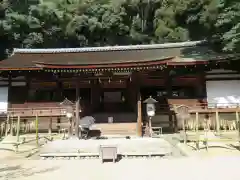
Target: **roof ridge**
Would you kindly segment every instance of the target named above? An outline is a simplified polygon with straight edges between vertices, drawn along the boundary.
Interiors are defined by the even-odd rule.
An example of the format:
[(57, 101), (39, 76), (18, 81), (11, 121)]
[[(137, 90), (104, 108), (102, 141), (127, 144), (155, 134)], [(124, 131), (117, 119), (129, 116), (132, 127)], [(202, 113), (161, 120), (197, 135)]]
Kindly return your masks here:
[(139, 50), (156, 49), (173, 48), (186, 47), (190, 47), (194, 46), (199, 45), (205, 42), (206, 41), (185, 41), (187, 42), (168, 43), (158, 44), (138, 45), (117, 46), (111, 46), (97, 47), (93, 47), (73, 48), (61, 48), (41, 49), (29, 49), (19, 48), (15, 48), (13, 53), (68, 53), (87, 52), (92, 52), (111, 51), (116, 51)]

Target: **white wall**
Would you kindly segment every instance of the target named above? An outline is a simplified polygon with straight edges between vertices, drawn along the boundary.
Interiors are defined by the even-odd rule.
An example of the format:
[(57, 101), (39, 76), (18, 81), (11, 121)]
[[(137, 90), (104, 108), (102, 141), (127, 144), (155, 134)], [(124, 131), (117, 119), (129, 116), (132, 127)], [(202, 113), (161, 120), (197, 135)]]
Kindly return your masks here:
[(0, 87), (0, 113), (6, 113), (8, 108), (8, 87)]
[(211, 80), (213, 81), (206, 81), (207, 98), (208, 104), (209, 107), (213, 107), (216, 105), (219, 107), (235, 107), (239, 104), (240, 106), (240, 80), (221, 80), (217, 81)]

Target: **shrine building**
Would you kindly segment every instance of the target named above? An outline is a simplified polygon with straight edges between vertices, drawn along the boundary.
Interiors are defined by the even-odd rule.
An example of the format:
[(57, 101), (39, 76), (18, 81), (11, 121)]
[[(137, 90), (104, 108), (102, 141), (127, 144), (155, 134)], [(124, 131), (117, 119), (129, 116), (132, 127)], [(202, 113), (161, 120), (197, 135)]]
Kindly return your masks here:
[(152, 120), (153, 125), (164, 127), (162, 131), (174, 132), (178, 127), (177, 119), (172, 107), (176, 105), (186, 105), (191, 107), (191, 112), (194, 117), (196, 112), (211, 112), (215, 109), (222, 109), (222, 111), (237, 108), (240, 103), (240, 85), (239, 62), (235, 55), (212, 52), (205, 42), (199, 41), (146, 45), (140, 45), (78, 48), (46, 49), (14, 49), (12, 55), (0, 62), (0, 109), (2, 121), (9, 115), (13, 119), (20, 115), (25, 121), (33, 121), (37, 113), (39, 120), (39, 129), (48, 130), (50, 121), (52, 130), (57, 129), (57, 123), (66, 121), (63, 109), (60, 104), (65, 98), (76, 104), (75, 109), (80, 112), (77, 116), (93, 116), (96, 120), (96, 126), (111, 134), (117, 133), (135, 134), (138, 130), (139, 125), (147, 120), (144, 103), (138, 106), (139, 101), (143, 102), (147, 98), (151, 96), (158, 101), (156, 105), (156, 114)]

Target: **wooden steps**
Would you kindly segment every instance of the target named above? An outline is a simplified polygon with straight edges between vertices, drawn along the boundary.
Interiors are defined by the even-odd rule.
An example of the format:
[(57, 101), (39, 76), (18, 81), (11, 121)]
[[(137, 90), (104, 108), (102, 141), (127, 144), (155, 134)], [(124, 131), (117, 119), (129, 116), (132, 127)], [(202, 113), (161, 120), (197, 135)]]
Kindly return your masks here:
[(98, 123), (100, 124), (95, 124), (93, 128), (95, 129), (99, 129), (100, 130), (102, 135), (132, 135), (136, 135), (136, 131), (137, 123)]

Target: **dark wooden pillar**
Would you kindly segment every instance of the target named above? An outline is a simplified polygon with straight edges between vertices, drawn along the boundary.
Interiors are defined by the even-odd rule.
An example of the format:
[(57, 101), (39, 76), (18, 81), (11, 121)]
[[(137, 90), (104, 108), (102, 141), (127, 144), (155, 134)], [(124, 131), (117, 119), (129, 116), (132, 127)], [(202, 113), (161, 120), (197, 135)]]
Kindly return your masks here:
[(171, 74), (170, 75), (171, 71), (172, 70), (168, 69), (167, 70), (165, 73), (165, 85), (167, 93), (167, 98), (171, 97), (172, 95), (172, 84), (173, 80)]
[(139, 136), (142, 136), (143, 134), (142, 128), (143, 128), (142, 108), (142, 102), (140, 88), (140, 80), (139, 73), (137, 72), (133, 73), (132, 72), (131, 81), (129, 83), (130, 96), (131, 96), (130, 98), (132, 102), (132, 104), (135, 108), (134, 109), (137, 114), (137, 130), (136, 134)]
[(63, 83), (62, 82), (58, 80), (56, 83), (57, 83), (57, 91), (56, 89), (57, 93), (56, 95), (58, 100), (62, 101), (64, 98), (62, 94), (63, 94)]
[(75, 115), (75, 119), (76, 117), (75, 122), (75, 136), (79, 138), (79, 133), (80, 135), (79, 128), (79, 123), (80, 115), (79, 117), (80, 107), (80, 97), (79, 88), (79, 84), (77, 81), (76, 86), (76, 106), (75, 104), (76, 109), (74, 110), (76, 110)]
[[(167, 102), (168, 98), (171, 98), (172, 96), (172, 91), (173, 79), (171, 75), (171, 69), (167, 69), (166, 73), (165, 74), (165, 83), (167, 94), (166, 100)], [(169, 119), (169, 128), (171, 128), (171, 130), (175, 132), (176, 131), (178, 130), (176, 130), (177, 124), (177, 119), (172, 117), (174, 116), (174, 114), (171, 110), (170, 108), (171, 108), (169, 104), (168, 107), (169, 105), (168, 111), (169, 109), (168, 113)]]
[(12, 82), (12, 75), (10, 72), (8, 75), (8, 108), (11, 107), (11, 103), (13, 102), (10, 101), (11, 99), (10, 95), (11, 96)]
[(198, 74), (199, 82), (197, 86), (197, 91), (198, 97), (205, 98), (206, 96), (206, 86), (205, 73), (200, 73)]
[(30, 83), (30, 79), (31, 80), (28, 74), (26, 72), (25, 76), (26, 84), (25, 89), (26, 87), (26, 96), (25, 100), (28, 101), (29, 99)]
[(92, 81), (91, 84), (91, 104), (92, 112), (96, 111), (99, 108), (100, 104), (100, 98), (101, 94), (100, 89), (100, 85), (98, 81), (96, 80), (94, 81)]

